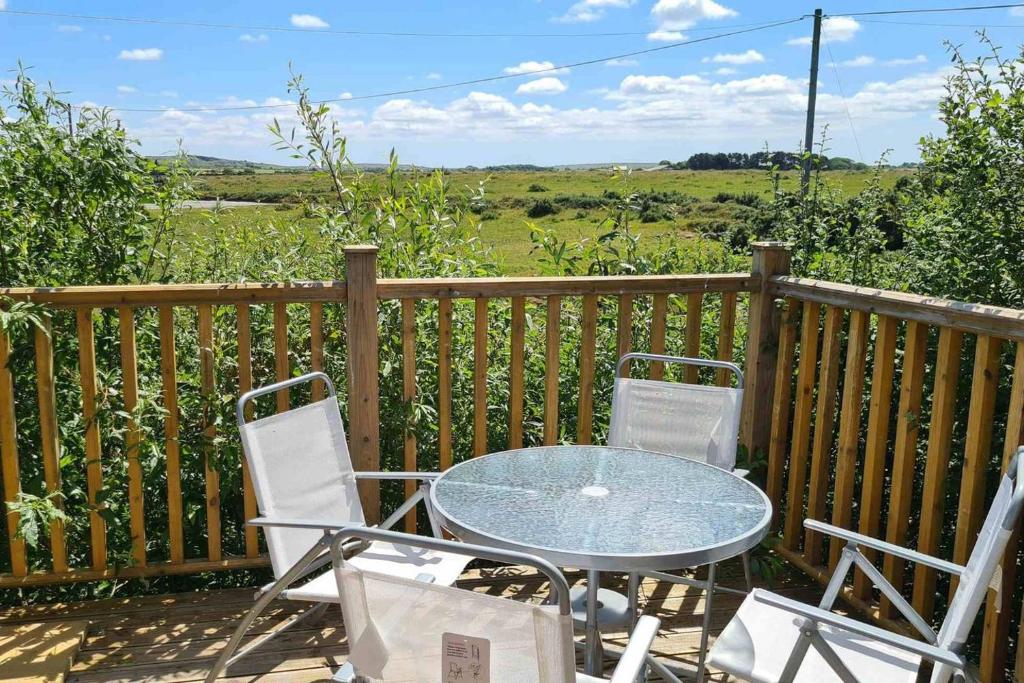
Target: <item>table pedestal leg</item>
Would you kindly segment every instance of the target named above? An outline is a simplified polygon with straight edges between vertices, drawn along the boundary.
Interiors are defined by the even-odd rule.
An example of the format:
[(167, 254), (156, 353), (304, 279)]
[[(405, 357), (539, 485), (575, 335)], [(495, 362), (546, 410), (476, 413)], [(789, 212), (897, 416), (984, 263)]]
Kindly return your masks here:
[(702, 683), (704, 679), (706, 671), (706, 663), (707, 651), (711, 621), (712, 604), (715, 584), (716, 568), (716, 564), (712, 563), (708, 565), (708, 572), (705, 593), (705, 601), (700, 646), (696, 679), (698, 683)]
[(587, 579), (586, 619), (584, 661), (584, 670), (588, 675), (597, 676), (602, 673), (603, 659), (603, 651), (597, 615), (598, 607), (598, 595), (600, 579), (600, 573), (595, 570), (588, 570)]

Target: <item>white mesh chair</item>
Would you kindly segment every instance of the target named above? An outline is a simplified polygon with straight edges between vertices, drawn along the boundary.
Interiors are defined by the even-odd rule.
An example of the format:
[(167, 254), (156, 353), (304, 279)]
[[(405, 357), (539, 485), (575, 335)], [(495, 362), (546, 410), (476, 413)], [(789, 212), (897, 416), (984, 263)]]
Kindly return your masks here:
[[(743, 375), (738, 365), (722, 361), (639, 353), (630, 353), (622, 356), (617, 364), (608, 441), (609, 446), (640, 449), (676, 455), (703, 462), (732, 471), (735, 467), (743, 389)], [(622, 369), (635, 360), (717, 368), (729, 371), (736, 376), (736, 388), (622, 377)]]
[[(348, 661), (333, 678), (340, 681), (400, 681), (410, 683), (473, 683), (473, 671), (464, 669), (461, 675), (442, 670), (442, 644), (444, 633), (488, 640), (490, 683), (593, 683), (610, 680), (576, 673), (568, 584), (557, 568), (538, 557), (515, 552), (365, 528), (343, 529), (333, 538), (332, 553), (349, 647)], [(402, 544), (436, 552), (454, 551), (471, 553), (474, 557), (536, 568), (548, 578), (552, 598), (547, 605), (530, 604), (481, 593), (384, 574), (363, 568), (344, 558), (343, 545), (353, 538), (376, 543)], [(635, 683), (660, 624), (655, 617), (645, 617), (637, 625), (610, 679), (614, 683)]]
[[(620, 358), (616, 367), (608, 445), (666, 453), (704, 462), (745, 476), (748, 472), (735, 469), (744, 380), (743, 373), (737, 365), (724, 361), (629, 352)], [(622, 370), (632, 361), (644, 361), (722, 369), (736, 377), (736, 388), (623, 377)], [(715, 567), (710, 566), (706, 582), (662, 572), (644, 572), (643, 575), (663, 581), (691, 586), (708, 591), (708, 605), (712, 591), (734, 592), (731, 588), (715, 587)], [(630, 574), (628, 583), (626, 617), (633, 621), (638, 611), (640, 574)], [(698, 671), (698, 681), (704, 676), (703, 654), (708, 640), (711, 609), (705, 606)], [(749, 554), (742, 553), (742, 563), (748, 592), (752, 589)], [(614, 597), (606, 594), (603, 601), (613, 605)], [(578, 602), (583, 598), (577, 589), (574, 599)]]
[[(1024, 449), (1020, 449), (1002, 481), (965, 567), (813, 520), (805, 520), (806, 528), (830, 535), (846, 544), (840, 560), (818, 608), (804, 604), (761, 590), (754, 590), (718, 638), (709, 655), (709, 663), (739, 679), (761, 683), (773, 682), (826, 683), (832, 682), (911, 683), (917, 680), (922, 659), (934, 662), (931, 683), (977, 680), (961, 654), (990, 585), (1003, 590), (997, 573), (1006, 545), (1017, 523), (1024, 500)], [(859, 546), (875, 549), (906, 561), (918, 563), (959, 577), (958, 586), (937, 634), (861, 552)], [(855, 565), (860, 568), (924, 638), (922, 642), (829, 612), (838, 596), (850, 568)]]
[[(206, 680), (213, 681), (226, 667), (301, 620), (322, 612), (329, 604), (340, 602), (335, 577), (324, 568), (329, 564), (330, 530), (366, 524), (357, 488), (357, 479), (420, 480), (420, 488), (380, 525), (388, 529), (423, 500), (434, 535), (441, 535), (430, 504), (429, 487), (438, 473), (410, 472), (354, 472), (334, 386), (324, 373), (312, 373), (251, 391), (238, 399), (237, 416), (242, 443), (262, 518), (248, 522), (264, 528), (275, 581), (258, 591), (256, 604), (244, 618)], [(471, 559), (465, 555), (376, 541), (364, 547), (351, 548), (355, 553), (349, 563), (358, 568), (411, 579), (429, 580), (444, 585), (453, 584)], [(246, 405), (256, 398), (317, 380), (325, 382), (328, 397), (266, 418), (246, 421)], [(239, 651), (235, 651), (252, 622), (276, 598), (317, 603)]]

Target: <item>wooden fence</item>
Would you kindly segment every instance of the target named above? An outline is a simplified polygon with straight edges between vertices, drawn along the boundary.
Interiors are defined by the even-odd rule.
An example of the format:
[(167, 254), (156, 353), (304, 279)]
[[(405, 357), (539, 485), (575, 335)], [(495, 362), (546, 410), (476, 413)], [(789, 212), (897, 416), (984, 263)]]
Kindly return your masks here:
[[(446, 468), (456, 460), (453, 439), (471, 434), (471, 456), (500, 447), (487, 434), (496, 419), (507, 422), (507, 447), (524, 445), (524, 387), (533, 379), (543, 384), (542, 443), (593, 440), (597, 335), (613, 334), (615, 355), (639, 348), (632, 331), (645, 328), (643, 350), (743, 356), (747, 379), (740, 440), (756, 458), (767, 457), (767, 488), (776, 510), (781, 554), (817, 579), (824, 580), (840, 549), (801, 527), (803, 517), (814, 517), (963, 562), (971, 548), (997, 477), (1024, 434), (1024, 312), (788, 277), (789, 256), (782, 244), (755, 245), (752, 273), (582, 278), (377, 279), (374, 248), (347, 249), (347, 281), (270, 284), (95, 287), (0, 291), (0, 295), (75, 312), (83, 461), (62, 460), (52, 336), (36, 330), (32, 353), (35, 405), (15, 404), (12, 340), (0, 333), (0, 459), (4, 501), (17, 501), (26, 463), (35, 458), (44, 474), (42, 493), (62, 491), (61, 470), (84, 469), (90, 509), (88, 523), (89, 562), (70, 567), (62, 522), (50, 524), (44, 559), (17, 536), (18, 514), (6, 514), (7, 545), (0, 548), (0, 588), (107, 578), (163, 575), (266, 565), (257, 533), (247, 528), (241, 553), (224, 552), (221, 527), (255, 515), (255, 497), (241, 461), (241, 509), (222, 509), (220, 440), (234, 438), (233, 425), (216, 422), (213, 406), (222, 366), (230, 360), (234, 396), (254, 386), (253, 315), (272, 309), (272, 380), (323, 367), (333, 344), (343, 348), (350, 448), (357, 469), (377, 469), (381, 463), (381, 345), (380, 330), (388, 315), (397, 314), (402, 402), (415, 403), (424, 391), (436, 392), (436, 440), (431, 467)], [(98, 311), (117, 311), (121, 401), (128, 419), (124, 440), (125, 486), (131, 537), (131, 560), (115, 566), (108, 563), (107, 524), (98, 510), (110, 458), (96, 421), (98, 390), (92, 316)], [(206, 548), (185, 552), (179, 433), (187, 428), (178, 409), (179, 369), (174, 332), (186, 313), (195, 321), (203, 407), (201, 421)], [(165, 487), (146, 487), (139, 461), (139, 426), (130, 419), (138, 397), (135, 319), (144, 310), (158, 317)], [(1000, 680), (1010, 654), (1010, 629), (1020, 614), (1014, 593), (1017, 559), (1016, 544), (1003, 570), (1003, 592), (989, 596), (980, 655), (986, 680)], [(945, 601), (933, 572), (886, 559), (881, 569), (928, 616)], [(490, 331), (499, 300), (507, 313), (508, 395), (496, 406), (486, 367), (496, 350)], [(145, 510), (161, 495), (169, 556), (147, 557)], [(897, 627), (894, 612), (859, 575), (846, 596), (854, 605)], [(464, 359), (452, 360), (453, 306), (472, 301), (472, 348)], [(229, 360), (214, 353), (214, 316), (232, 308), (237, 352)], [(453, 378), (459, 366), (471, 366), (472, 410), (453, 415)], [(437, 357), (418, 356), (417, 311), (437, 310), (430, 328)], [(37, 411), (38, 452), (17, 452), (25, 410)], [(407, 470), (423, 466), (422, 444), (407, 430), (397, 459)], [(565, 362), (563, 313), (570, 304), (578, 313), (573, 367)], [(542, 349), (526, 345), (529, 311), (544, 317)], [(380, 491), (371, 483), (361, 490), (369, 519), (380, 517)], [(572, 374), (580, 389), (571, 409), (559, 395), (560, 381)], [(423, 387), (417, 380), (417, 363), (437, 364), (437, 386)], [(719, 312), (714, 339), (700, 332), (710, 301)], [(325, 320), (328, 310), (343, 312), (343, 341)], [(289, 327), (289, 313), (301, 309), (303, 329)], [(671, 310), (686, 318), (685, 327), (668, 325)], [(275, 407), (287, 410), (290, 397), (281, 394)], [(1017, 671), (1024, 672), (1024, 654), (1018, 649)], [(527, 368), (543, 368), (541, 377), (528, 377)], [(611, 323), (598, 312), (616, 308)], [(971, 351), (974, 359), (970, 370), (961, 357)], [(575, 435), (562, 429), (574, 420)], [(297, 362), (295, 345), (306, 349)]]

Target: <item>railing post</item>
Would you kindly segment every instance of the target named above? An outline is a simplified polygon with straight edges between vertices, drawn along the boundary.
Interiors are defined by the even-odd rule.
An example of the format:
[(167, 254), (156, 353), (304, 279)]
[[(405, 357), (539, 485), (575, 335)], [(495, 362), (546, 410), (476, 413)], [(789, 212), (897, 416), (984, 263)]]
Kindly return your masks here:
[[(345, 247), (347, 290), (348, 401), (350, 451), (356, 471), (376, 471), (380, 469), (378, 318), (376, 264), (378, 247), (361, 245)], [(367, 523), (374, 524), (380, 522), (380, 501), (379, 484), (375, 481), (361, 481), (358, 486)]]
[(746, 355), (746, 379), (742, 409), (741, 430), (741, 443), (747, 448), (748, 458), (758, 454), (765, 458), (768, 451), (771, 429), (772, 401), (781, 315), (775, 304), (775, 297), (769, 286), (769, 277), (790, 273), (790, 249), (788, 244), (781, 242), (754, 242), (752, 246), (752, 275), (760, 280), (760, 288), (750, 296), (748, 332)]

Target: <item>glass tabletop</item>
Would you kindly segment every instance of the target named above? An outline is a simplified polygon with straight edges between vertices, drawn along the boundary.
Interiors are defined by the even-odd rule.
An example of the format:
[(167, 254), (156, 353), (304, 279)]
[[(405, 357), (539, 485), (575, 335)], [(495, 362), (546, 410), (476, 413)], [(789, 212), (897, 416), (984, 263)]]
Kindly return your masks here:
[(446, 471), (432, 486), (431, 500), (446, 527), (464, 541), (504, 547), (537, 554), (560, 566), (619, 571), (683, 568), (732, 557), (756, 545), (767, 532), (772, 507), (762, 491), (739, 476), (704, 463), (646, 451), (594, 446), (552, 446), (500, 452), (466, 461)]

